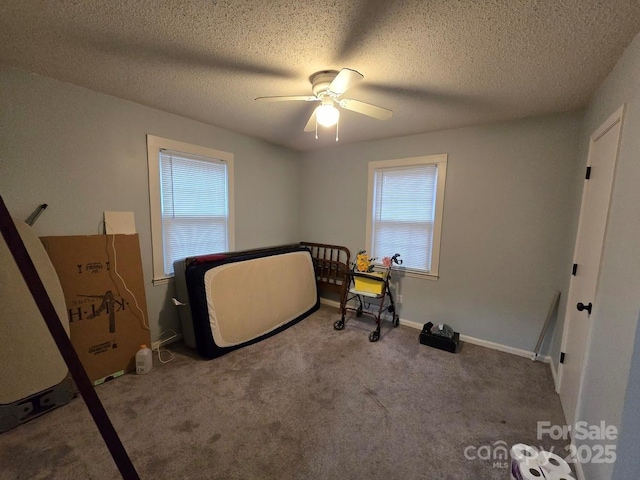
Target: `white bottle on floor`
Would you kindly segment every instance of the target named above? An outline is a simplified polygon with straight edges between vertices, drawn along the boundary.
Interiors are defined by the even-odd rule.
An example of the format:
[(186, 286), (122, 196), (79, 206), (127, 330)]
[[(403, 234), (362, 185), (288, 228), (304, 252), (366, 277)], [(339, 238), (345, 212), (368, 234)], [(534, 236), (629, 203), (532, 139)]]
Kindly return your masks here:
[(135, 357), (136, 365), (136, 374), (145, 374), (150, 372), (153, 366), (153, 362), (152, 351), (144, 343), (136, 354), (136, 359)]

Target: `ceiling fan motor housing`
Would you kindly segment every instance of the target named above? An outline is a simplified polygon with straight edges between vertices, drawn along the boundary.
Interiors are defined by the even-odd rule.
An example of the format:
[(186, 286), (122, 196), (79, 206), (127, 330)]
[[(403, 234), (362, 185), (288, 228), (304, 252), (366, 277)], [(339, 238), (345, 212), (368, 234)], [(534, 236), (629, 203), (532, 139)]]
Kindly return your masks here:
[(334, 80), (338, 73), (337, 71), (322, 71), (316, 73), (312, 75), (310, 79), (312, 84), (312, 91), (316, 96), (320, 97), (320, 93), (326, 92), (331, 82)]

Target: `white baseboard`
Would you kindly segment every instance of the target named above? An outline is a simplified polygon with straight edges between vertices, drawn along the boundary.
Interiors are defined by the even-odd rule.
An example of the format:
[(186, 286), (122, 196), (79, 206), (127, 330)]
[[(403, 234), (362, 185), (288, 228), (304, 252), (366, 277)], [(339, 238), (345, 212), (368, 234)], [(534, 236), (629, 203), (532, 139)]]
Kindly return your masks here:
[(328, 299), (321, 297), (320, 298), (320, 303), (326, 305), (338, 308), (340, 308), (340, 304), (339, 302)]
[[(532, 359), (534, 355), (534, 352), (516, 348), (485, 340), (465, 335), (460, 335), (460, 340), (472, 344), (504, 352), (526, 358)], [(402, 325), (422, 331), (423, 324), (414, 321), (406, 320), (401, 318), (398, 322)], [(544, 363), (551, 363), (552, 373), (555, 383), (556, 374), (553, 363), (550, 356), (538, 357), (538, 359)], [(329, 299), (321, 298), (320, 303), (338, 308), (340, 307), (340, 303)]]
[(425, 324), (421, 324), (417, 322), (404, 319), (400, 319), (399, 322), (402, 325), (412, 328), (422, 331), (423, 325)]
[[(469, 343), (500, 351), (526, 358), (532, 359), (534, 356), (534, 352), (516, 348), (485, 340), (465, 335), (460, 335), (461, 340)], [(545, 363), (549, 363), (551, 359), (548, 355), (543, 357), (538, 357), (538, 361)]]

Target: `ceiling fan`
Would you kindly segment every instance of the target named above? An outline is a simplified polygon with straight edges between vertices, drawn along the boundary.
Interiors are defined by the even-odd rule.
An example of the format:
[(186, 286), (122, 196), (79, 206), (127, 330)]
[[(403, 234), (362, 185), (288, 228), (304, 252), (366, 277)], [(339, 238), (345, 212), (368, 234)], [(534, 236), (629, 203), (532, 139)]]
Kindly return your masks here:
[[(380, 120), (386, 120), (392, 116), (391, 110), (357, 100), (345, 98), (340, 98), (346, 91), (361, 81), (365, 77), (360, 73), (350, 68), (344, 68), (338, 72), (333, 70), (317, 72), (310, 77), (313, 95), (283, 96), (267, 96), (255, 98), (260, 101), (297, 101), (318, 102), (322, 103), (314, 111), (304, 129), (305, 133), (315, 131), (317, 140), (317, 131), (318, 125), (329, 127), (338, 124), (340, 113), (336, 106)], [(338, 139), (338, 129), (336, 125), (336, 142)]]

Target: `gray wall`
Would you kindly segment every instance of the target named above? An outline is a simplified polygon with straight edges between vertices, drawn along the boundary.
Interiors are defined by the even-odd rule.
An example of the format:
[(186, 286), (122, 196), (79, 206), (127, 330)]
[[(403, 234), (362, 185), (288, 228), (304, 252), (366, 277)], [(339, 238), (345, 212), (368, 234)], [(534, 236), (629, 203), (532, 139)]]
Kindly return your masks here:
[[(618, 480), (636, 479), (640, 478), (640, 461), (638, 461), (638, 447), (640, 444), (640, 328), (636, 332), (635, 348), (630, 367), (630, 371), (627, 384), (626, 400), (625, 401), (621, 424), (621, 432), (617, 447), (617, 453), (618, 459), (613, 472), (613, 479)], [(640, 323), (640, 316), (638, 320)]]
[[(618, 444), (619, 459), (615, 467), (610, 464), (589, 463), (584, 465), (585, 476), (590, 479), (607, 479), (611, 478), (622, 479), (640, 478), (640, 463), (637, 458), (640, 398), (637, 386), (640, 366), (637, 355), (629, 373), (635, 343), (637, 350), (640, 339), (637, 329), (640, 298), (640, 143), (640, 34), (632, 42), (595, 95), (586, 113), (581, 146), (581, 165), (586, 163), (589, 135), (623, 104), (627, 105), (622, 131), (598, 286), (591, 318), (591, 342), (584, 373), (580, 407), (576, 418), (596, 425), (602, 421), (621, 427), (622, 435)], [(625, 397), (626, 385), (633, 385), (627, 392)]]
[(452, 130), (337, 147), (302, 154), (300, 200), (300, 231), (302, 239), (346, 245), (354, 252), (365, 247), (368, 162), (372, 161), (441, 153), (448, 153), (440, 269), (440, 278), (436, 281), (412, 278), (401, 278), (399, 289), (405, 299), (400, 309), (401, 318), (420, 323), (429, 321), (449, 323), (463, 334), (530, 351), (534, 348), (555, 290), (566, 294), (572, 257), (576, 198), (577, 152), (582, 113), (575, 112), (561, 115), (540, 117), (494, 125)]
[(40, 203), (48, 203), (49, 207), (34, 226), (39, 235), (81, 235), (98, 233), (103, 210), (134, 211), (139, 234), (152, 338), (156, 338), (162, 329), (177, 327), (177, 315), (170, 301), (174, 286), (151, 286), (152, 271), (146, 133), (230, 152), (235, 155), (235, 182), (236, 248), (240, 249), (298, 241), (298, 153), (242, 135), (78, 87), (15, 70), (0, 69), (0, 193), (13, 216), (24, 220)]

